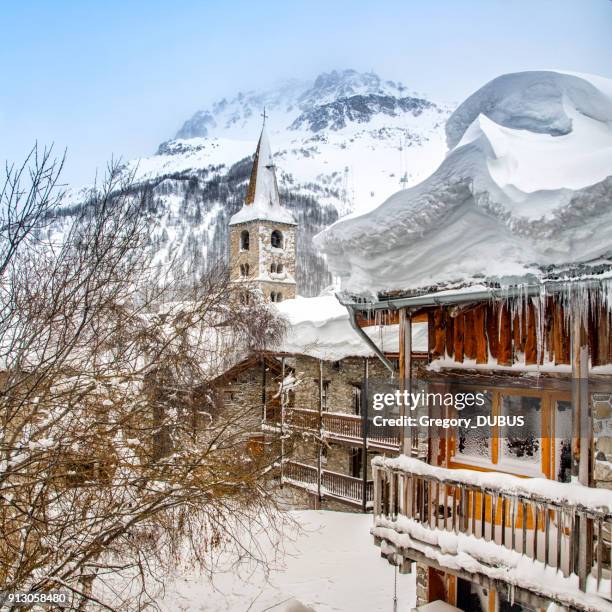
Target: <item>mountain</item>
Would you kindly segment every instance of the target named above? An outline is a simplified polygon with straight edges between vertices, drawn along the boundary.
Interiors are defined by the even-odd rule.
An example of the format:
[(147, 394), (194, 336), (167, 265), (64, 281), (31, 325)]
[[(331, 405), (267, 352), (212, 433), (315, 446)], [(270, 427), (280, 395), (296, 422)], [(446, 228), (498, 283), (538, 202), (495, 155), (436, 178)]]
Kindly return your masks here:
[(156, 154), (129, 162), (125, 170), (134, 173), (135, 181), (151, 186), (151, 244), (160, 265), (175, 259), (196, 275), (216, 258), (226, 256), (227, 222), (242, 204), (264, 111), (274, 155), (282, 203), (292, 210), (299, 224), (297, 280), (300, 294), (310, 296), (318, 294), (332, 280), (325, 263), (312, 247), (312, 236), (348, 213), (370, 209), (399, 189), (414, 184), (429, 174), (443, 160), (445, 152), (444, 125), (451, 111), (450, 107), (434, 102), (396, 82), (382, 79), (374, 73), (360, 73), (351, 69), (320, 74), (314, 81), (287, 80), (268, 90), (241, 92), (232, 97), (220, 99), (207, 109), (199, 110), (181, 126), (174, 137), (160, 144)]

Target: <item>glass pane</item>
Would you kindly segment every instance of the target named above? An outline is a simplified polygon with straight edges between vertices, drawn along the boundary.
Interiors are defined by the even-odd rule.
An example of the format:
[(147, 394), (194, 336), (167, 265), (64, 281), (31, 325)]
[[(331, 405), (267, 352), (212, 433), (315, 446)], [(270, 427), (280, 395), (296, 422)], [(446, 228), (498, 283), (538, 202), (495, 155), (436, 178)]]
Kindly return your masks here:
[[(488, 423), (475, 428), (469, 427), (458, 427), (455, 460), (460, 461), (467, 460), (485, 462), (491, 462), (491, 428)], [(487, 391), (482, 393), (485, 397), (485, 404), (482, 406), (465, 406), (460, 410), (455, 405), (457, 412), (457, 417), (463, 419), (470, 419), (470, 423), (477, 423), (477, 416), (483, 416), (490, 417), (492, 413), (492, 394)]]
[(555, 479), (561, 482), (569, 482), (571, 478), (571, 450), (572, 428), (572, 403), (568, 400), (557, 400), (555, 403), (556, 407), (555, 414), (555, 442), (554, 446), (555, 454)]
[[(502, 396), (501, 415), (506, 418), (506, 423), (500, 427), (500, 433), (501, 463), (535, 467), (540, 471), (541, 461), (541, 429), (542, 399), (537, 397), (509, 395)], [(523, 416), (523, 425), (515, 418)]]

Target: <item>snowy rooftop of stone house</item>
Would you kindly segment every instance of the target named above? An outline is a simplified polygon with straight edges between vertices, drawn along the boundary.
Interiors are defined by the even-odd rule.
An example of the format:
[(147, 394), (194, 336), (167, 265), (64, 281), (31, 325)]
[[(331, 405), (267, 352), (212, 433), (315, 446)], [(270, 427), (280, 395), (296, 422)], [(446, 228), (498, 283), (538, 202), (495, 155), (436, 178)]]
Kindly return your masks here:
[(234, 225), (257, 220), (262, 220), (294, 225), (296, 222), (291, 212), (281, 206), (275, 170), (265, 125), (262, 130), (256, 151), (246, 197), (241, 210), (230, 218), (230, 225)]
[[(289, 324), (287, 334), (280, 348), (284, 353), (301, 354), (332, 361), (336, 361), (351, 356), (374, 356), (373, 352), (351, 326), (346, 308), (332, 295), (323, 295), (312, 298), (299, 297), (275, 304), (281, 315), (286, 318)], [(386, 352), (395, 353), (399, 351), (399, 334), (398, 325), (368, 327), (363, 330), (373, 338), (378, 346)], [(427, 351), (428, 332), (426, 323), (414, 323), (413, 328), (413, 351)]]
[(331, 272), (340, 276), (344, 292), (357, 294), (421, 293), (427, 289), (462, 287), (480, 283), (508, 286), (560, 277), (610, 276), (612, 264), (612, 81), (601, 77), (555, 71), (530, 71), (499, 76), (468, 97), (447, 121), (446, 130), (449, 152), (439, 168), (426, 180), (412, 188), (398, 192), (368, 214), (342, 219), (315, 237), (315, 243), (327, 257)]

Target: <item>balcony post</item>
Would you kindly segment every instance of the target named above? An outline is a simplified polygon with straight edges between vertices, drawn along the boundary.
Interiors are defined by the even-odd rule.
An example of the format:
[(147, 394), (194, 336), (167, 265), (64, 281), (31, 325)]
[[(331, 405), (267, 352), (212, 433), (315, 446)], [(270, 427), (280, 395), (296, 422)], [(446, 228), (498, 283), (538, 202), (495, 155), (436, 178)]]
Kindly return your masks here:
[[(411, 368), (412, 346), (412, 320), (410, 314), (406, 308), (402, 308), (399, 312), (399, 368), (400, 390), (411, 393)], [(412, 455), (416, 454), (416, 444), (414, 438), (414, 433), (411, 429), (410, 438), (407, 438), (405, 426), (401, 426), (401, 431), (400, 446), (402, 454), (408, 455)], [(403, 419), (406, 415), (406, 408), (403, 403), (400, 409), (400, 417)]]
[(318, 417), (319, 432), (317, 472), (317, 493), (319, 502), (321, 502), (322, 474), (322, 447), (324, 438), (322, 413), (323, 409), (323, 363), (321, 359), (319, 359), (319, 388)]
[(367, 513), (367, 454), (368, 402), (368, 389), (369, 367), (368, 357), (364, 357), (363, 387), (361, 395), (361, 399), (362, 439), (362, 470), (363, 474), (362, 483), (362, 511)]
[(285, 395), (284, 391), (285, 375), (285, 358), (283, 355), (281, 358), (281, 380), (280, 395), (281, 417), (280, 429), (281, 433), (281, 448), (280, 469), (280, 473), (281, 487), (283, 482), (284, 470), (284, 463), (285, 459), (284, 446), (284, 422), (285, 412), (284, 407), (285, 401), (284, 397)]
[[(571, 302), (571, 356), (572, 364), (573, 436), (572, 453), (573, 459), (572, 474), (577, 476), (579, 483), (587, 487), (590, 483), (591, 423), (588, 392), (588, 348), (585, 337), (585, 330), (576, 296)], [(577, 515), (578, 524), (577, 528), (578, 542), (575, 561), (577, 565), (580, 589), (584, 591), (586, 587), (587, 577), (591, 567), (592, 557), (592, 534), (585, 513)]]

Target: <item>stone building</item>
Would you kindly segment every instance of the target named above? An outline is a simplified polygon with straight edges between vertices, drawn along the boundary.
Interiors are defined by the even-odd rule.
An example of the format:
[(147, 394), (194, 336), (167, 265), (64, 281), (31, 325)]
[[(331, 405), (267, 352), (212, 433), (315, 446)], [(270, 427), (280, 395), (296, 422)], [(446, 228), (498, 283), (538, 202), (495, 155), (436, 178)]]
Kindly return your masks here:
[[(389, 379), (389, 372), (350, 325), (347, 312), (332, 295), (313, 298), (297, 298), (284, 301), (276, 306), (289, 325), (287, 336), (277, 350), (256, 356), (249, 356), (225, 373), (218, 380), (226, 405), (240, 408), (261, 420), (261, 435), (252, 442), (278, 457), (279, 468), (276, 475), (283, 486), (283, 495), (293, 507), (362, 511), (371, 511), (373, 492), (371, 461), (376, 456), (395, 456), (399, 451), (399, 437), (392, 433), (385, 435), (369, 435), (364, 425), (368, 408), (363, 393), (365, 381)], [(414, 356), (425, 355), (427, 348), (427, 325), (414, 325)], [(397, 349), (387, 345), (389, 357), (397, 360)]]
[(229, 226), (229, 257), (231, 280), (245, 285), (244, 300), (250, 291), (260, 291), (266, 301), (277, 302), (295, 297), (296, 293), (296, 223), (291, 212), (281, 206), (274, 164), (264, 124), (258, 143), (245, 201), (240, 211), (231, 218)]

